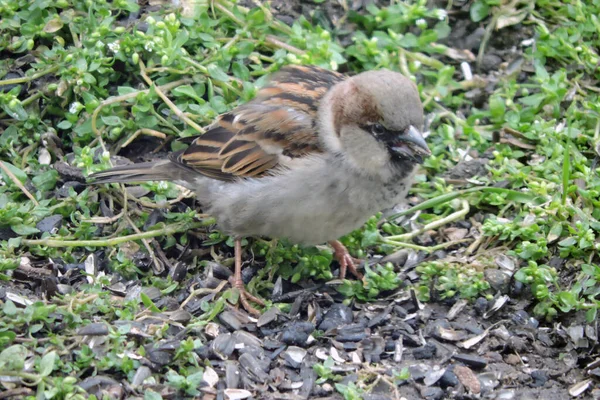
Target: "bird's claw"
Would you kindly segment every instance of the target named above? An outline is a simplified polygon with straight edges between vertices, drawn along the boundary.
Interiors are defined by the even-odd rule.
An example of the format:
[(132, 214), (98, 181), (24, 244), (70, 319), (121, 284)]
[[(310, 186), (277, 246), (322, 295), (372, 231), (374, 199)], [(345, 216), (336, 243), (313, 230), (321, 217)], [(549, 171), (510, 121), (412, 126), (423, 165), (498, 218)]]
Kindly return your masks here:
[(239, 293), (239, 304), (249, 313), (255, 316), (260, 316), (261, 312), (259, 311), (250, 304), (250, 300), (251, 301), (263, 307), (265, 304), (261, 299), (248, 292), (244, 284), (241, 280), (231, 279), (232, 287), (236, 289)]
[(334, 249), (334, 257), (338, 262), (340, 266), (340, 272), (339, 279), (345, 279), (346, 273), (348, 271), (354, 275), (357, 279), (363, 279), (363, 275), (357, 270), (356, 266), (360, 264), (362, 261), (351, 256), (346, 248), (339, 242), (334, 245), (332, 242), (332, 246)]

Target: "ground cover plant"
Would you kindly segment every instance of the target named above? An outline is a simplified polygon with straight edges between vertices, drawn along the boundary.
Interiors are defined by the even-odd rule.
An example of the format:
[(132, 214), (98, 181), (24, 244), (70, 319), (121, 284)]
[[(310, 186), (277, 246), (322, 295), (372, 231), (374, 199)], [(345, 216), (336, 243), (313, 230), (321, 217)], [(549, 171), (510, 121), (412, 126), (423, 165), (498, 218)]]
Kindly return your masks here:
[[(182, 2), (178, 8), (167, 2), (46, 0), (0, 2), (0, 384), (11, 396), (35, 398), (144, 397), (149, 399), (223, 395), (243, 399), (262, 390), (359, 398), (370, 395), (385, 382), (388, 396), (428, 397), (421, 387), (440, 389), (434, 393), (447, 398), (498, 391), (516, 380), (517, 392), (531, 387), (530, 381), (495, 377), (487, 387), (485, 373), (478, 375), (479, 393), (459, 365), (457, 385), (424, 385), (409, 360), (398, 360), (386, 341), (376, 358), (366, 356), (377, 344), (360, 336), (359, 363), (352, 357), (352, 345), (322, 354), (313, 346), (329, 346), (336, 334), (321, 325), (334, 303), (359, 312), (355, 322), (377, 312), (402, 313), (393, 306), (410, 300), (426, 338), (441, 326), (430, 327), (426, 310), (443, 310), (459, 304), (482, 318), (480, 335), (495, 329), (511, 312), (488, 319), (493, 312), (509, 306), (527, 313), (545, 335), (552, 331), (555, 353), (544, 355), (568, 364), (571, 376), (556, 367), (546, 388), (561, 389), (553, 395), (592, 393), (595, 386), (596, 331), (599, 283), (600, 181), (597, 162), (600, 155), (599, 95), (600, 1), (517, 0), (349, 2), (234, 2), (227, 0)], [(219, 232), (188, 192), (171, 183), (155, 182), (132, 186), (86, 186), (85, 177), (129, 158), (135, 161), (154, 159), (187, 145), (185, 139), (203, 132), (216, 116), (252, 98), (269, 74), (288, 64), (310, 64), (351, 74), (382, 67), (402, 72), (418, 84), (427, 117), (425, 129), (433, 155), (424, 162), (405, 206), (374, 216), (361, 229), (341, 239), (354, 256), (367, 259), (364, 281), (338, 281), (330, 248), (305, 248), (286, 242), (253, 237), (245, 242), (247, 288), (266, 299), (268, 319), (254, 321), (236, 312), (237, 293), (227, 285), (227, 267), (232, 267), (233, 241)], [(266, 343), (274, 337), (281, 341), (282, 368), (253, 371), (242, 361), (218, 346), (219, 331), (231, 339), (238, 332), (251, 332)], [(242, 372), (263, 382), (264, 388), (249, 379), (232, 387), (224, 380), (229, 359), (237, 359)], [(300, 333), (299, 323), (312, 324), (312, 340), (284, 339), (288, 328)], [(367, 326), (383, 338), (394, 337), (381, 322)], [(309, 389), (291, 384), (309, 376), (313, 379)], [(423, 336), (409, 346), (426, 348)], [(248, 349), (256, 342), (245, 338)]]

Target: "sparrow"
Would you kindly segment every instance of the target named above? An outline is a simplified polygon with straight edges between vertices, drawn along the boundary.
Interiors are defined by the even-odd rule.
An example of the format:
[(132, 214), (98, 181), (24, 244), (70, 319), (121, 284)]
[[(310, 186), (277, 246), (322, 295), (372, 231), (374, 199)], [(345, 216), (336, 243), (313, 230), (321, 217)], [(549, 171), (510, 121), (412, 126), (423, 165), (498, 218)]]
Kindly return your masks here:
[(340, 279), (345, 278), (347, 269), (360, 279), (355, 260), (337, 239), (360, 227), (373, 214), (401, 203), (409, 190), (417, 165), (431, 153), (420, 131), (423, 124), (423, 108), (416, 85), (402, 74), (386, 70), (366, 71), (351, 77), (315, 66), (286, 66), (272, 76), (268, 84), (258, 91), (255, 98), (218, 117), (205, 133), (195, 138), (187, 149), (173, 153), (167, 159), (118, 167), (89, 175), (94, 183), (157, 181), (170, 181), (194, 191), (205, 212), (216, 218), (218, 228), (234, 238), (235, 269), (232, 285), (239, 290), (241, 304), (249, 313), (260, 314), (248, 301), (263, 305), (263, 301), (246, 291), (241, 277), (242, 261), (241, 239), (250, 236), (285, 238), (302, 245), (331, 244), (340, 267)]

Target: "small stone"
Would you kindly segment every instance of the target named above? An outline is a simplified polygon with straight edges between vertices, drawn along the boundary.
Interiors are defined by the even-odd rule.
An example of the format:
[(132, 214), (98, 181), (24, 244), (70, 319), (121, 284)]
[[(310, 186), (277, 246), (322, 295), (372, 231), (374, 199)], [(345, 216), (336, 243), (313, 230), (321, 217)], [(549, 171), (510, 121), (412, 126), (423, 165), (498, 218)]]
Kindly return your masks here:
[(281, 311), (276, 307), (271, 307), (270, 309), (265, 312), (259, 317), (257, 322), (256, 324), (259, 328), (267, 325), (272, 322), (276, 320), (281, 313)]
[(338, 334), (336, 336), (336, 340), (342, 342), (358, 342), (368, 337), (364, 326), (359, 324), (351, 324), (353, 325), (348, 325), (338, 330)]
[(240, 356), (238, 361), (243, 368), (253, 377), (256, 382), (260, 382), (264, 383), (268, 380), (269, 376), (265, 371), (262, 364), (256, 357), (249, 353), (245, 353)]
[(444, 392), (441, 388), (437, 387), (425, 387), (421, 389), (420, 393), (423, 398), (429, 400), (439, 400), (444, 398)]
[(237, 361), (225, 361), (225, 377), (226, 387), (234, 389), (238, 388), (240, 380), (240, 375), (238, 363)]
[(457, 354), (452, 357), (456, 360), (463, 363), (471, 367), (479, 369), (482, 369), (486, 367), (488, 363), (487, 362), (484, 358), (476, 356), (465, 354)]
[(215, 370), (210, 367), (206, 367), (203, 373), (203, 380), (208, 386), (212, 388), (216, 386), (219, 380), (219, 378)]
[(304, 359), (307, 353), (306, 350), (296, 346), (289, 346), (287, 350), (283, 353), (283, 357), (286, 362), (286, 364), (293, 368), (297, 369), (301, 366)]
[(152, 374), (150, 369), (146, 366), (140, 366), (137, 370), (132, 380), (132, 386), (138, 386), (142, 385), (147, 378), (151, 377)]
[(142, 293), (143, 293), (148, 296), (150, 300), (154, 301), (160, 298), (162, 294), (161, 293), (160, 289), (157, 288), (153, 286), (149, 286), (142, 289)]
[(428, 371), (424, 379), (424, 384), (427, 386), (431, 386), (438, 382), (445, 373), (446, 369), (441, 369), (437, 366), (432, 369), (432, 370)]
[(242, 389), (229, 388), (224, 390), (224, 394), (226, 399), (229, 400), (240, 400), (248, 398), (252, 396), (252, 394), (249, 390)]
[(412, 379), (416, 381), (426, 378), (425, 377), (430, 368), (426, 365), (424, 364), (415, 364), (417, 365), (412, 365), (408, 366), (411, 379)]
[(337, 328), (344, 325), (351, 324), (353, 321), (353, 314), (351, 308), (341, 303), (336, 303), (331, 306), (324, 316), (321, 322), (318, 327), (319, 330), (326, 331), (333, 328)]
[[(102, 397), (101, 393), (105, 393), (107, 398), (122, 398), (122, 388), (120, 383), (109, 376), (97, 375), (92, 377), (89, 377), (78, 383), (78, 386), (84, 390), (89, 394), (98, 395)], [(112, 393), (116, 396), (111, 396)]]
[(240, 330), (242, 327), (242, 323), (233, 312), (228, 311), (224, 311), (219, 314), (219, 320), (229, 331), (234, 332)]
[(542, 370), (535, 370), (531, 372), (531, 376), (533, 380), (531, 384), (532, 387), (541, 387), (545, 385), (549, 378), (548, 373)]
[(36, 224), (36, 228), (43, 233), (55, 233), (62, 224), (63, 217), (60, 215), (51, 215), (41, 220)]
[(426, 344), (426, 345), (419, 348), (414, 349), (412, 352), (415, 359), (430, 359), (434, 357), (436, 353), (437, 349), (436, 348), (433, 344)]
[(91, 323), (81, 328), (77, 331), (77, 335), (84, 336), (97, 336), (108, 335), (109, 332), (108, 327), (105, 323)]
[(504, 294), (508, 294), (510, 284), (511, 276), (498, 269), (484, 269), (484, 278), (490, 285), (496, 291)]
[(498, 68), (498, 64), (499, 66), (502, 62), (502, 58), (494, 54), (484, 54), (481, 64), (481, 70), (484, 72), (496, 71)]
[(223, 360), (227, 359), (232, 355), (235, 348), (235, 342), (232, 337), (233, 336), (229, 333), (219, 335), (211, 344), (211, 349), (213, 353)]
[(487, 311), (488, 307), (488, 300), (482, 297), (480, 297), (475, 301), (474, 306), (474, 308), (478, 315), (482, 315)]
[(312, 323), (304, 321), (297, 321), (289, 324), (283, 331), (281, 337), (281, 341), (286, 344), (290, 345), (303, 346), (307, 346), (307, 341), (310, 335), (315, 329), (315, 327)]
[(470, 368), (463, 366), (458, 365), (454, 367), (454, 372), (458, 379), (471, 393), (475, 394), (479, 394), (481, 391), (481, 385), (477, 377)]
[(187, 272), (188, 269), (186, 264), (182, 262), (179, 262), (169, 271), (169, 275), (173, 281), (177, 282), (181, 282), (185, 279)]
[(458, 379), (456, 375), (449, 367), (448, 370), (447, 368), (439, 381), (439, 385), (443, 388), (450, 387), (454, 387), (458, 385), (459, 383)]
[(147, 357), (152, 363), (162, 367), (167, 365), (171, 363), (174, 358), (174, 351), (169, 349), (151, 349), (147, 351)]

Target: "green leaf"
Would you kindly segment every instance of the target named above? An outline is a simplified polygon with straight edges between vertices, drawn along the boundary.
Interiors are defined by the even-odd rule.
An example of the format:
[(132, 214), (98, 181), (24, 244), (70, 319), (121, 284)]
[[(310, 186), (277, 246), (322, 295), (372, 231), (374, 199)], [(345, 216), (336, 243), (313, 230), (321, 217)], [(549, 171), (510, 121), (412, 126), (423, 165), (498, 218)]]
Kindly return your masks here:
[(117, 89), (117, 93), (120, 95), (124, 95), (136, 92), (138, 92), (137, 90), (131, 87), (125, 86), (119, 86)]
[(28, 352), (24, 346), (20, 345), (14, 345), (7, 348), (0, 353), (0, 370), (17, 371), (22, 371)]
[(199, 103), (204, 103), (204, 100), (200, 97), (198, 95), (194, 89), (191, 85), (183, 85), (173, 89), (172, 92), (175, 96), (181, 97), (182, 96), (186, 96), (191, 98), (195, 100)]
[(596, 306), (594, 306), (586, 311), (586, 321), (590, 324), (592, 324), (596, 319), (597, 312), (598, 310)]
[(35, 176), (31, 179), (33, 184), (38, 190), (43, 191), (48, 191), (54, 189), (58, 180), (59, 176), (58, 172), (56, 170), (52, 169)]
[(3, 312), (8, 316), (15, 316), (18, 310), (15, 304), (11, 300), (7, 300), (5, 304), (4, 303)]
[(222, 69), (215, 64), (210, 64), (207, 68), (210, 77), (218, 81), (228, 82), (230, 78)]
[(28, 119), (28, 115), (21, 102), (16, 99), (7, 104), (5, 103), (2, 104), (2, 108), (10, 117), (19, 121), (24, 121)]
[(38, 233), (40, 232), (37, 228), (23, 224), (17, 224), (15, 225), (11, 225), (11, 229), (17, 234), (23, 236), (31, 235), (32, 234)]
[(43, 32), (48, 33), (54, 33), (62, 29), (63, 25), (64, 25), (61, 19), (57, 16), (46, 23), (43, 29)]
[(558, 245), (562, 247), (571, 247), (577, 244), (577, 239), (573, 237), (569, 237), (559, 242)]
[(488, 4), (487, 4), (485, 0), (478, 0), (473, 2), (469, 10), (471, 19), (474, 22), (478, 22), (484, 20), (488, 16), (490, 12), (490, 8)]
[(0, 133), (0, 146), (6, 146), (10, 144), (8, 143), (14, 143), (18, 141), (18, 130), (15, 124), (10, 126), (9, 125), (1, 135)]
[(240, 79), (244, 81), (246, 81), (250, 79), (250, 72), (248, 68), (241, 62), (236, 62), (232, 64), (232, 71), (234, 75), (235, 76)]
[(67, 120), (63, 120), (63, 121), (58, 124), (57, 123), (57, 128), (62, 129), (69, 129), (72, 127), (72, 123), (71, 122)]
[(203, 377), (203, 371), (199, 371), (195, 373), (190, 375), (186, 378), (189, 384), (193, 387), (198, 387), (202, 381)]
[[(16, 167), (12, 164), (5, 161), (0, 161), (17, 179), (23, 183), (27, 180), (27, 174), (20, 169)], [(12, 181), (4, 171), (2, 169), (1, 174), (2, 172), (3, 181), (8, 182)]]
[(546, 94), (542, 93), (539, 93), (524, 97), (523, 97), (518, 100), (521, 103), (527, 106), (530, 106), (534, 108), (538, 108), (542, 102), (546, 99)]
[(83, 58), (79, 58), (75, 63), (75, 65), (80, 72), (86, 72), (88, 68), (88, 65), (86, 59), (82, 57)]
[(558, 222), (553, 225), (548, 234), (547, 238), (547, 242), (550, 243), (554, 242), (556, 240), (561, 236), (563, 229), (562, 223)]
[(161, 395), (158, 393), (150, 389), (146, 389), (144, 392), (144, 400), (161, 400), (163, 399)]
[(151, 311), (156, 312), (160, 312), (160, 309), (157, 307), (156, 306), (148, 296), (148, 295), (142, 292), (140, 295), (142, 301), (145, 306)]
[(122, 125), (121, 120), (119, 117), (115, 116), (102, 116), (101, 118), (104, 123), (105, 124), (109, 126), (120, 126)]
[(3, 331), (5, 332), (0, 332), (0, 347), (4, 347), (13, 342), (16, 337), (16, 333), (12, 331)]
[(42, 376), (49, 376), (52, 372), (54, 368), (55, 363), (58, 358), (56, 351), (52, 351), (43, 356), (43, 357), (40, 362), (39, 370), (39, 374)]
[(563, 291), (558, 294), (558, 301), (557, 306), (560, 310), (564, 312), (568, 312), (572, 310), (576, 307), (577, 303), (577, 299), (576, 298), (573, 294), (569, 292)]
[(177, 34), (177, 35), (172, 44), (173, 49), (174, 48), (178, 48), (183, 47), (184, 44), (188, 41), (189, 37), (189, 33), (184, 29), (180, 29)]
[(496, 95), (490, 98), (489, 103), (489, 107), (491, 115), (493, 118), (498, 119), (502, 118), (504, 116), (506, 108), (504, 100), (500, 97), (500, 96)]

